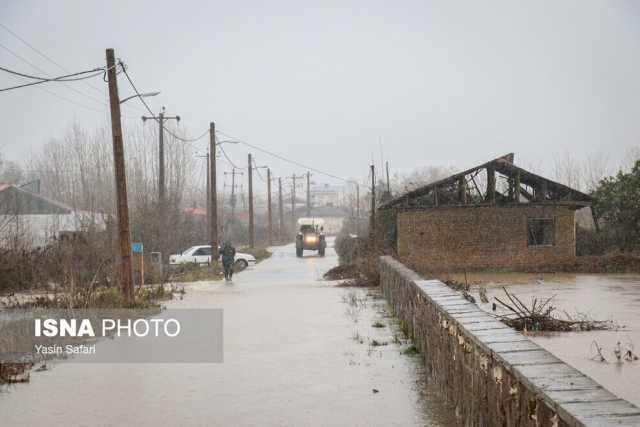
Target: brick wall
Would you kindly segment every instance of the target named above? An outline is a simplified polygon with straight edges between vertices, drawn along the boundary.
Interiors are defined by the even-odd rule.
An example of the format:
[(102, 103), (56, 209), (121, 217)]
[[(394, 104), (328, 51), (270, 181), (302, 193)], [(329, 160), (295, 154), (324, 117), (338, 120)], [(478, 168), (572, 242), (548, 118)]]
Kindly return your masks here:
[[(465, 269), (501, 268), (514, 269), (538, 268), (573, 260), (575, 256), (575, 214), (573, 210), (560, 206), (539, 206), (519, 205), (506, 207), (448, 207), (436, 208), (423, 211), (409, 211), (399, 213), (397, 221), (397, 247), (399, 256), (409, 264), (418, 268), (433, 271), (459, 271)], [(527, 226), (529, 219), (543, 219), (554, 219), (554, 244), (550, 246), (529, 246)]]

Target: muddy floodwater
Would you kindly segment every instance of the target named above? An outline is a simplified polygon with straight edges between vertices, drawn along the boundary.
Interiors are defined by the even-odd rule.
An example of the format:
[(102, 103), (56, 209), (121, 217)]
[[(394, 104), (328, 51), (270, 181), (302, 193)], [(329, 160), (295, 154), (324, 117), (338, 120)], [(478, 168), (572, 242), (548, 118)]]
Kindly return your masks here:
[[(505, 286), (510, 292), (516, 294), (526, 305), (534, 297), (542, 299), (555, 295), (552, 303), (558, 310), (561, 316), (563, 311), (574, 317), (579, 313), (585, 314), (594, 320), (610, 320), (624, 327), (615, 330), (580, 332), (546, 333), (531, 337), (531, 339), (564, 361), (592, 378), (618, 396), (640, 406), (640, 361), (619, 361), (613, 352), (619, 341), (623, 352), (626, 347), (631, 347), (640, 354), (640, 275), (581, 275), (559, 274), (530, 275), (522, 274), (469, 274), (467, 280), (471, 283), (486, 283), (489, 300), (493, 303), (493, 296), (505, 295), (500, 286)], [(592, 360), (596, 352), (594, 341), (600, 346), (607, 362)], [(480, 304), (477, 289), (474, 285), (476, 299), (481, 306), (490, 311), (490, 304)], [(458, 275), (454, 278), (464, 282), (464, 276)]]
[(452, 411), (434, 392), (425, 378), (420, 357), (401, 353), (409, 346), (379, 295), (369, 290), (336, 287), (335, 283), (322, 280), (322, 274), (337, 263), (335, 252), (329, 247), (325, 259), (310, 254), (301, 259), (296, 259), (294, 246), (275, 247), (273, 257), (255, 267), (235, 276), (233, 285), (216, 282), (202, 282), (187, 285), (185, 299), (169, 302), (172, 307), (194, 308), (211, 307), (224, 309), (224, 364), (80, 364), (57, 362), (48, 371), (32, 373), (30, 383), (4, 386), (0, 392), (0, 426), (64, 425), (69, 426), (99, 426), (132, 425), (145, 426), (274, 425), (451, 426), (456, 422)]

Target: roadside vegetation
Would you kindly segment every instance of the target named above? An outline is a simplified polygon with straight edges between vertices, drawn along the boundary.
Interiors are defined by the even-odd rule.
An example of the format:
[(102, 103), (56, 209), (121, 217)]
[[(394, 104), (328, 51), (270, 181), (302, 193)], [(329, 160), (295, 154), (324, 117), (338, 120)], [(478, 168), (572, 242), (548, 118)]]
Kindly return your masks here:
[[(63, 236), (51, 229), (51, 239), (46, 243), (36, 241), (29, 231), (30, 217), (21, 213), (17, 199), (0, 200), (0, 296), (15, 293), (74, 293), (87, 287), (99, 293), (104, 288), (120, 288), (117, 261), (118, 245), (113, 178), (113, 157), (110, 130), (102, 127), (90, 129), (74, 123), (61, 137), (53, 137), (42, 149), (22, 164), (4, 160), (0, 151), (0, 183), (15, 185), (67, 207), (73, 212), (83, 212), (78, 229)], [(215, 280), (221, 277), (218, 265), (208, 268), (182, 267), (172, 272), (165, 267), (163, 278), (151, 262), (151, 252), (161, 252), (165, 266), (169, 255), (179, 253), (185, 248), (206, 243), (207, 230), (206, 211), (203, 207), (206, 198), (204, 182), (192, 179), (199, 162), (187, 144), (177, 144), (173, 135), (166, 134), (165, 160), (167, 165), (166, 200), (160, 216), (157, 194), (157, 130), (140, 125), (125, 129), (125, 146), (130, 224), (132, 241), (143, 243), (145, 255), (145, 285), (176, 281)], [(230, 211), (220, 204), (219, 217), (224, 221), (225, 231), (221, 238), (230, 240), (239, 248), (249, 242), (248, 227), (241, 221), (228, 215)], [(255, 223), (256, 243), (266, 245), (267, 235), (266, 220)], [(261, 246), (254, 249), (238, 249), (254, 255), (259, 263), (271, 254)], [(287, 227), (281, 236), (273, 236), (278, 243), (289, 240), (293, 232)]]
[(344, 229), (336, 239), (335, 244), (335, 249), (339, 257), (339, 265), (329, 270), (324, 276), (326, 280), (342, 280), (341, 286), (370, 287), (374, 287), (379, 286), (378, 256), (381, 252), (374, 249), (367, 238), (363, 238), (347, 234)]
[(250, 248), (249, 246), (238, 249), (238, 252), (241, 252), (253, 255), (256, 259), (257, 263), (259, 263), (264, 260), (269, 258), (273, 254), (265, 247), (258, 247)]

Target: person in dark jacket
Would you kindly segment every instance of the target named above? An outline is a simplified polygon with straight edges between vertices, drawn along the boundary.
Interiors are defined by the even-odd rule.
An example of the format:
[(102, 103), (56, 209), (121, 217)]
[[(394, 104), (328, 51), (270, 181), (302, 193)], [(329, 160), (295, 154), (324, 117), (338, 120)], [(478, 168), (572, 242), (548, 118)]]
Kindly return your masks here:
[(229, 241), (225, 241), (225, 242), (221, 250), (221, 255), (224, 272), (225, 278), (228, 282), (232, 279), (233, 273), (233, 266), (235, 258), (236, 251)]

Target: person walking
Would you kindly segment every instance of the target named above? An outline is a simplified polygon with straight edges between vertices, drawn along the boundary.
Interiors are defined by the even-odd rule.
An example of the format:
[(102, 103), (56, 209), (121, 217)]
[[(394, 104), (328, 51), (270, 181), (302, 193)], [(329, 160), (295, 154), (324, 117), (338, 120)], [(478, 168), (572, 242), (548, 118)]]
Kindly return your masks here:
[(225, 242), (221, 250), (221, 255), (225, 278), (226, 281), (231, 281), (233, 274), (233, 266), (234, 264), (236, 251), (229, 241), (225, 241)]

